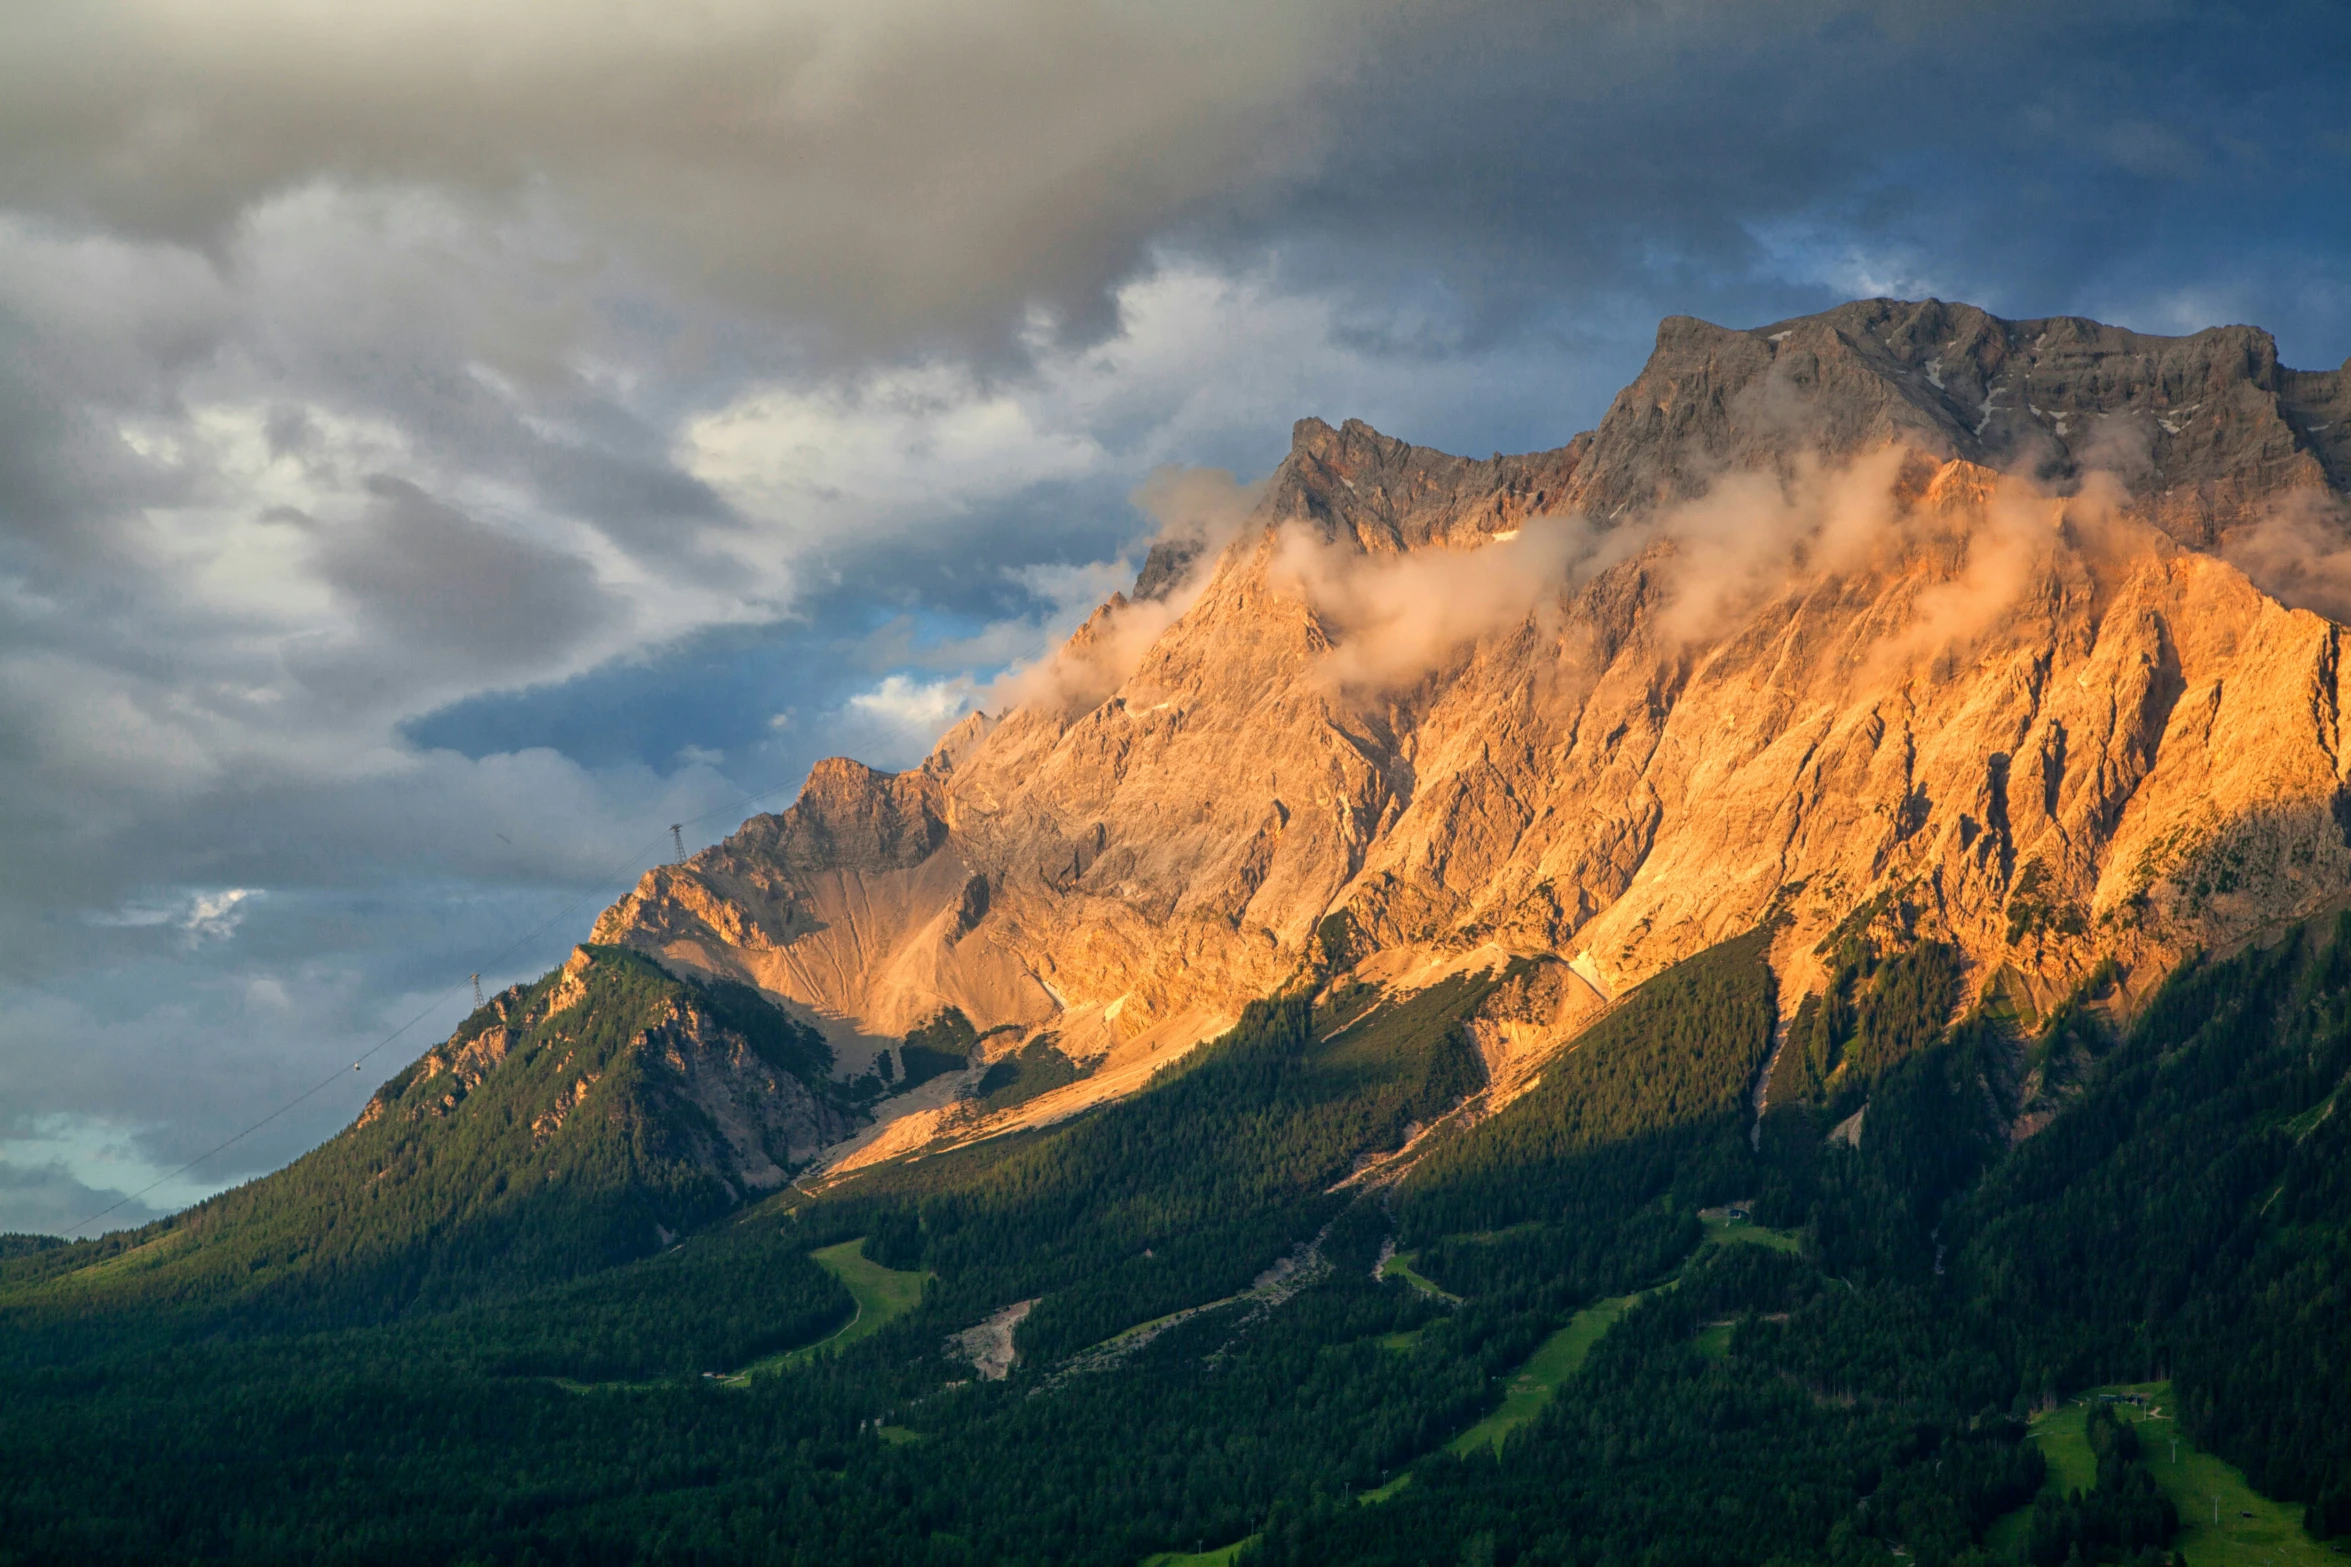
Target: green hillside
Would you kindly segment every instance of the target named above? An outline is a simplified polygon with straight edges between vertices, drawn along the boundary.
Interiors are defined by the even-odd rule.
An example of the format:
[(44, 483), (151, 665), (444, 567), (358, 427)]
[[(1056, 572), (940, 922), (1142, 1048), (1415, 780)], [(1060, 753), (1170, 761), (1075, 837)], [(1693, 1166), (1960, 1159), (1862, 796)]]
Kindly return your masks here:
[(0, 1262), (0, 1289), (34, 1316), (194, 1309), (242, 1332), (267, 1327), (336, 1327), (458, 1305), (486, 1293), (545, 1285), (638, 1259), (731, 1211), (748, 1191), (736, 1152), (689, 1093), (688, 1073), (714, 1052), (739, 1058), (764, 1080), (785, 1081), (831, 1125), (849, 1125), (822, 1040), (742, 986), (685, 983), (631, 950), (601, 947), (534, 983), (494, 998), (441, 1045), (386, 1083), (351, 1128), (285, 1169), (133, 1233)]
[[(2098, 1453), (2092, 1444), (2091, 1422), (2101, 1404), (2111, 1404), (2122, 1420), (2134, 1426), (2143, 1465), (2157, 1488), (2171, 1501), (2180, 1521), (2177, 1543), (2180, 1554), (2221, 1567), (2322, 1567), (2340, 1556), (2302, 1528), (2303, 1509), (2279, 1503), (2252, 1490), (2239, 1470), (2198, 1447), (2194, 1440), (2181, 1434), (2169, 1382), (2098, 1388), (2033, 1417), (2031, 1437), (2043, 1451), (2050, 1472), (2043, 1496), (2059, 1501), (2073, 1490), (2093, 1491), (2098, 1483)], [(1994, 1545), (2020, 1553), (2029, 1545), (2036, 1517), (2046, 1509), (2028, 1506), (2002, 1519), (1989, 1537)]]
[(864, 1255), (866, 1240), (862, 1237), (805, 1253), (805, 1257), (841, 1283), (852, 1297), (853, 1309), (847, 1321), (826, 1336), (747, 1365), (738, 1371), (715, 1379), (728, 1385), (747, 1386), (753, 1377), (800, 1365), (820, 1354), (839, 1351), (873, 1335), (920, 1303), (929, 1273), (890, 1269)]
[[(673, 1004), (813, 1079), (817, 1058), (640, 960), (596, 954), (592, 1006), (541, 1016), (521, 991), (503, 1065), (448, 1106), (450, 1069), (398, 1078), (368, 1126), (192, 1222), (86, 1246), (12, 1248), (0, 1273), (0, 1562), (1134, 1563), (1205, 1548), (1235, 1563), (1810, 1563), (2060, 1567), (2240, 1559), (2199, 1538), (2164, 1448), (2107, 1434), (2086, 1469), (2066, 1444), (2068, 1399), (2093, 1386), (2162, 1380), (2188, 1452), (2241, 1473), (2287, 1559), (2307, 1560), (2351, 1469), (2341, 1421), (2351, 1160), (2337, 1098), (2351, 1065), (2351, 921), (2183, 969), (2122, 1033), (2085, 1001), (2023, 1036), (2009, 1014), (1955, 1017), (1937, 955), (1891, 941), (1851, 966), (1852, 1005), (1810, 1086), (1748, 1119), (1778, 1010), (1759, 932), (1698, 955), (1627, 997), (1528, 1094), (1495, 1116), (1452, 1115), (1482, 1083), (1463, 1022), (1507, 975), (1470, 976), (1415, 995), (1271, 999), (1135, 1095), (1067, 1122), (748, 1203), (631, 1041)], [(578, 1123), (577, 1210), (516, 1175), (530, 1122), (598, 1048), (615, 1113)], [(950, 1339), (1028, 1301), (1005, 1380), (981, 1380)], [(1435, 1125), (1402, 1182), (1361, 1179), (1366, 1160)], [(397, 1149), (414, 1165), (388, 1206), (363, 1188)], [(2028, 1093), (2055, 1118), (2012, 1148), (2004, 1128)], [(404, 1216), (485, 1179), (440, 1227)], [(335, 1312), (390, 1279), (389, 1307)], [(1866, 1104), (1857, 1139), (1828, 1134)]]

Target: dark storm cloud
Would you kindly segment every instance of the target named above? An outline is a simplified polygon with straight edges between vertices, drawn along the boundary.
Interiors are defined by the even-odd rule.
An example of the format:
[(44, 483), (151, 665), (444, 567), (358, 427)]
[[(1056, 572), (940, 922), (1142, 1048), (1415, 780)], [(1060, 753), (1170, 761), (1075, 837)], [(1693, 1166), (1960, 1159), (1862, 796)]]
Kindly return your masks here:
[(402, 479), (377, 474), (364, 481), (371, 503), (352, 524), (323, 531), (316, 551), (319, 570), (365, 627), (415, 656), (449, 655), (500, 669), (559, 652), (603, 629), (618, 608), (584, 560), (480, 523)]
[[(1954, 284), (2022, 306), (2096, 286), (2161, 289), (2138, 264), (2150, 228), (2191, 245), (2265, 217), (2290, 254), (2233, 257), (2232, 275), (2283, 282), (2342, 238), (2339, 187), (2350, 129), (2336, 84), (2351, 38), (2337, 5), (2231, 7), (2125, 0), (2080, 5), (1458, 1), (1428, 6), (1119, 7), (1036, 0), (978, 11), (929, 3), (867, 6), (422, 5), (364, 11), (262, 0), (197, 9), (120, 0), (22, 11), (0, 70), (0, 202), (217, 248), (255, 205), (318, 181), (440, 188), (504, 208), (558, 210), (593, 238), (569, 264), (593, 267), (599, 244), (847, 350), (925, 342), (1003, 340), (1033, 303), (1100, 330), (1108, 290), (1171, 238), (1215, 251), (1272, 247), (1363, 299), (1362, 331), (1441, 353), (1456, 334), (1513, 327), (1542, 305), (1739, 310), (1849, 292), (1806, 250), (1859, 243), (1855, 274)], [(548, 358), (575, 327), (562, 312), (507, 310), (508, 359)]]
[(251, 0), (204, 8), (120, 1), (22, 8), (0, 80), (0, 200), (148, 234), (205, 244), (258, 201), (316, 178), (427, 183), (507, 199), (539, 189), (702, 285), (763, 307), (805, 312), (852, 337), (894, 336), (951, 323), (994, 325), (1032, 299), (1081, 307), (1135, 260), (1170, 212), (1301, 161), (1313, 144), (1305, 91), (1356, 51), (1339, 6), (1104, 7), (1075, 0), (1023, 0), (982, 8), (942, 4), (645, 6), (603, 3), (341, 7)]
[[(0, 250), (0, 569), (33, 570), (67, 566), (103, 555), (125, 516), (136, 506), (167, 501), (180, 489), (170, 476), (126, 449), (107, 410), (151, 402), (158, 392), (157, 360), (177, 357), (189, 347), (178, 330), (122, 352), (92, 352), (84, 336), (38, 318), (45, 290), (24, 288), (27, 278), (8, 276), (10, 257)], [(123, 336), (144, 337), (153, 317), (176, 314), (171, 303), (133, 285), (126, 290), (127, 315), (148, 314), (150, 322), (126, 322)]]
[[(2254, 8), (2113, 1), (2075, 6), (1867, 4), (1460, 6), (1336, 94), (1330, 113), (1349, 128), (1316, 172), (1235, 232), (1287, 247), (1303, 269), (1374, 302), (1436, 287), (1468, 332), (1514, 329), (1561, 299), (1648, 315), (1677, 311), (1756, 321), (1865, 292), (1945, 289), (2017, 314), (2154, 304), (2191, 277), (2210, 295), (2242, 279), (2295, 319), (2275, 324), (2340, 343), (2351, 309), (2328, 264), (2351, 238), (2351, 98), (2338, 89), (2351, 59), (2351, 11), (2317, 4)], [(2204, 322), (2147, 321), (2153, 329), (2187, 330)]]

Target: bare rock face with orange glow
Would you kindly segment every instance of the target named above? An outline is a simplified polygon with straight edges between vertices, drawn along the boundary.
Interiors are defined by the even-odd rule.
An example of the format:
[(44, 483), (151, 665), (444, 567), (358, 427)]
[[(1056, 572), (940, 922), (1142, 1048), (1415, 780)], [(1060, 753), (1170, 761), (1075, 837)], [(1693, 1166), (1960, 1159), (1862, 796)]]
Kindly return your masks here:
[(2351, 799), (2341, 747), (2343, 614), (2351, 611), (2351, 372), (2292, 372), (2250, 327), (2159, 339), (2079, 320), (2009, 323), (1964, 306), (1873, 301), (1749, 332), (1669, 319), (1652, 360), (1594, 430), (1554, 452), (1473, 462), (1311, 419), (1229, 542), (1155, 550), (1133, 598), (1106, 604), (1009, 712), (959, 724), (922, 768), (893, 777), (840, 760), (820, 765), (796, 805), (645, 881), (601, 919), (595, 937), (755, 984), (829, 1022), (837, 1038), (895, 1036), (951, 1005), (1009, 1048), (1040, 1027), (1121, 1083), (1224, 1025), (1249, 999), (1347, 967), (1394, 984), (1507, 954), (1550, 959), (1478, 1033), (1498, 1077), (1556, 1045), (1616, 991), (1778, 914), (1785, 1004), (1818, 979), (1812, 947), (1855, 913), (1956, 943), (1974, 970), (2047, 1002), (2111, 956), (2142, 983), (2194, 948), (2228, 943), (2351, 894)]

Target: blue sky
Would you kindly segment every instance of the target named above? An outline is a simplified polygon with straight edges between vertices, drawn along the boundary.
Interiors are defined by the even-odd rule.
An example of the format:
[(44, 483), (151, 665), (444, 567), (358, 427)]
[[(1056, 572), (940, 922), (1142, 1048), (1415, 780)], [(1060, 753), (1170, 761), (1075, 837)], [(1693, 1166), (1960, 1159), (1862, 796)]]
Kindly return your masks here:
[(681, 818), (707, 843), (835, 752), (904, 766), (1001, 674), (1044, 651), (1135, 569), (1158, 522), (1128, 498), (1167, 465), (1263, 475), (1308, 413), (1468, 453), (1555, 446), (1594, 422), (1670, 312), (1754, 325), (1874, 293), (1964, 299), (2014, 317), (2077, 312), (2159, 333), (2248, 320), (2273, 330), (2288, 364), (2331, 368), (2351, 351), (2351, 15), (2338, 5), (2028, 4), (998, 4), (419, 4), (364, 14), (303, 0), (34, 2), (0, 15), (0, 789), (0, 1229), (66, 1229), (325, 1082), (267, 1127), (104, 1220), (141, 1219), (278, 1165), (345, 1123), (369, 1090), (463, 1015), (469, 972), (503, 985), (552, 964)]

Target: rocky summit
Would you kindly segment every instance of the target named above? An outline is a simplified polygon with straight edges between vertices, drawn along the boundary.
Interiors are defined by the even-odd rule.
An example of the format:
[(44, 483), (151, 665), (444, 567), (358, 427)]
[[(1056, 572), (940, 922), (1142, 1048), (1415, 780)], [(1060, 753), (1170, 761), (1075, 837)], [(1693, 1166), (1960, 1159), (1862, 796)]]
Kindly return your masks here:
[(1517, 958), (1538, 977), (1477, 1031), (1489, 1075), (1522, 1079), (1630, 987), (1710, 945), (1768, 924), (1783, 1017), (1827, 984), (1827, 937), (1871, 930), (1957, 949), (1969, 994), (2040, 1016), (2100, 970), (2139, 996), (2189, 952), (2231, 947), (2351, 893), (2351, 801), (2341, 740), (2343, 614), (2351, 610), (2351, 371), (2291, 371), (2253, 327), (2159, 338), (2073, 318), (2008, 322), (1969, 306), (1875, 300), (1746, 331), (1675, 317), (1598, 427), (1551, 452), (1472, 461), (1311, 418), (1238, 520), (1155, 548), (1131, 596), (1114, 596), (995, 714), (971, 714), (912, 772), (823, 762), (795, 805), (644, 881), (598, 921), (594, 939), (761, 989), (824, 1028), (850, 1069), (929, 1020), (960, 1013), (994, 1060), (1045, 1034), (1085, 1075), (989, 1120), (939, 1097), (890, 1101), (907, 1124), (867, 1136), (846, 1162), (1061, 1113), (1125, 1091), (1271, 993), (1350, 975), (1401, 988)]

